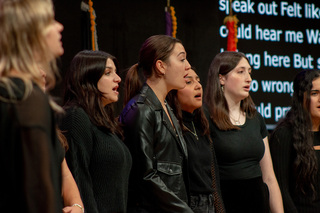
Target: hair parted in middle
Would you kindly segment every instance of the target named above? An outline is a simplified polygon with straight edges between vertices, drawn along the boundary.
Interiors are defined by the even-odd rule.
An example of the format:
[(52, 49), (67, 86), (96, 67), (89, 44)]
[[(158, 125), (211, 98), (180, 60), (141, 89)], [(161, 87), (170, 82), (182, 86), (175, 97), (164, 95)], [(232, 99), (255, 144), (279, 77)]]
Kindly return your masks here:
[[(219, 75), (226, 75), (236, 67), (239, 63), (242, 58), (246, 59), (249, 62), (248, 58), (246, 57), (244, 53), (231, 51), (226, 51), (220, 53), (216, 55), (211, 64), (209, 70), (207, 78), (207, 82), (204, 97), (204, 101), (209, 110), (210, 116), (219, 129), (223, 130), (238, 129), (240, 128), (232, 124), (229, 117), (229, 109), (227, 101), (224, 95), (223, 89), (219, 79)], [(248, 97), (241, 101), (240, 108), (241, 106), (241, 111), (245, 112), (248, 117), (250, 118), (254, 116), (256, 112), (255, 106), (252, 100), (250, 94)]]

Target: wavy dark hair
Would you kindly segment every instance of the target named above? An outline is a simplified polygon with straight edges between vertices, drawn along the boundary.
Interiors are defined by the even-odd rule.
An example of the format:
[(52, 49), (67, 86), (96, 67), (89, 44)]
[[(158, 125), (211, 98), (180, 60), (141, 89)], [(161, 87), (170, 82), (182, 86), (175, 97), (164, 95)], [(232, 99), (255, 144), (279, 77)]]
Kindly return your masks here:
[[(239, 127), (233, 125), (230, 119), (229, 114), (229, 109), (227, 101), (222, 90), (219, 78), (219, 74), (223, 75), (227, 75), (231, 71), (237, 66), (242, 58), (246, 59), (249, 62), (248, 58), (246, 57), (244, 53), (238, 52), (226, 51), (220, 53), (216, 55), (211, 64), (209, 68), (205, 93), (204, 97), (204, 101), (210, 113), (210, 117), (216, 125), (220, 130), (224, 130), (239, 129)], [(240, 108), (241, 106), (241, 111), (245, 112), (248, 117), (250, 118), (254, 116), (256, 112), (255, 104), (253, 102), (250, 95), (248, 97), (241, 101)]]
[(156, 68), (156, 61), (159, 60), (166, 62), (172, 53), (174, 49), (176, 43), (183, 43), (178, 39), (170, 36), (164, 35), (153, 35), (146, 40), (141, 47), (139, 54), (139, 59), (138, 63), (130, 67), (127, 73), (125, 80), (124, 103), (124, 105), (139, 92), (142, 86), (141, 78), (143, 78), (139, 74), (139, 68), (142, 68), (143, 72), (143, 77), (146, 79), (150, 77), (154, 74), (157, 76), (161, 76), (161, 75)]
[[(167, 101), (170, 106), (173, 110), (173, 111), (176, 116), (183, 131), (188, 131), (187, 129), (183, 124), (183, 119), (181, 105), (179, 101), (178, 100), (177, 94), (177, 90), (171, 90), (168, 94), (166, 98)], [(207, 135), (211, 141), (209, 126), (209, 123), (206, 117), (204, 112), (203, 107), (197, 108), (199, 109), (194, 110), (194, 121), (197, 127), (198, 125), (200, 130), (202, 130), (201, 134), (203, 135)], [(190, 68), (196, 72), (196, 69), (193, 67)]]
[(83, 50), (76, 54), (72, 61), (69, 69), (65, 76), (64, 107), (65, 108), (76, 106), (82, 107), (88, 115), (92, 123), (101, 128), (109, 130), (109, 131), (122, 137), (123, 136), (121, 128), (115, 116), (113, 104), (103, 105), (102, 100), (103, 94), (98, 90), (97, 85), (99, 80), (105, 72), (106, 60), (111, 59), (114, 63), (118, 71), (118, 62), (116, 58), (110, 54), (102, 51)]
[[(296, 152), (296, 157), (294, 160), (293, 168), (296, 182), (296, 188), (305, 195), (310, 189), (315, 197), (316, 192), (315, 190), (316, 180), (316, 176), (318, 169), (318, 164), (316, 155), (314, 150), (313, 143), (312, 122), (310, 114), (310, 97), (313, 81), (320, 77), (320, 70), (312, 70), (304, 70), (298, 73), (295, 78), (293, 83), (294, 91), (292, 98), (291, 108), (283, 119), (278, 124), (274, 131), (275, 132), (283, 126), (287, 126), (292, 129), (293, 145), (294, 149)], [(271, 137), (273, 137), (272, 133)]]

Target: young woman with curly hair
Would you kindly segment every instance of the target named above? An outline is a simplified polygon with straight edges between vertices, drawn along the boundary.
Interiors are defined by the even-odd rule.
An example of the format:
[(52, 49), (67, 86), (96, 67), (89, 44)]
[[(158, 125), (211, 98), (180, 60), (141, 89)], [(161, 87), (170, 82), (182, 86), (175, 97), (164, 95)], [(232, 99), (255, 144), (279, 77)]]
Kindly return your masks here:
[(285, 117), (277, 126), (273, 132), (270, 139), (270, 149), (276, 174), (282, 194), (284, 204), (285, 212), (296, 213), (302, 213), (306, 212), (310, 213), (320, 212), (320, 177), (319, 173), (320, 157), (320, 134), (319, 130), (320, 122), (320, 70), (304, 70), (297, 74), (294, 80), (294, 91), (290, 110)]

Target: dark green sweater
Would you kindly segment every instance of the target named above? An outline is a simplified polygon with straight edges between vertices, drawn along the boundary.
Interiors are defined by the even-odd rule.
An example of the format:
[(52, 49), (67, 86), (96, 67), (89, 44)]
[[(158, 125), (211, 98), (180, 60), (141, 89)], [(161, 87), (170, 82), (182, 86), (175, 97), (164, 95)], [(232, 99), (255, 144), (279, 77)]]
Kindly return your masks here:
[(66, 160), (78, 186), (82, 199), (86, 213), (122, 212), (126, 212), (128, 183), (128, 179), (132, 162), (131, 156), (129, 151), (123, 142), (115, 135), (100, 129), (96, 126), (92, 124), (87, 114), (82, 108), (76, 107), (67, 109), (66, 114), (62, 119), (60, 127), (68, 140), (69, 148), (66, 154)]

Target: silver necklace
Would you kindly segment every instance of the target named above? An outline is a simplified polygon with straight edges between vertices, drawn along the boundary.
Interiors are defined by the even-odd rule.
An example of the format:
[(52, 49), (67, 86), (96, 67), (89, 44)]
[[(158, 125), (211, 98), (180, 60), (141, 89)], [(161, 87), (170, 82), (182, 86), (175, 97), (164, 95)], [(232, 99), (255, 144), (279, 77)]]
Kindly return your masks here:
[(185, 128), (191, 133), (193, 134), (191, 135), (195, 135), (193, 136), (198, 140), (199, 140), (198, 135), (197, 135), (195, 127), (193, 121), (191, 122), (193, 127), (194, 132), (189, 129), (189, 128), (184, 125)]
[(240, 125), (240, 119), (241, 113), (240, 111), (239, 116), (237, 120), (235, 119), (230, 115), (230, 118), (234, 121), (235, 125)]

